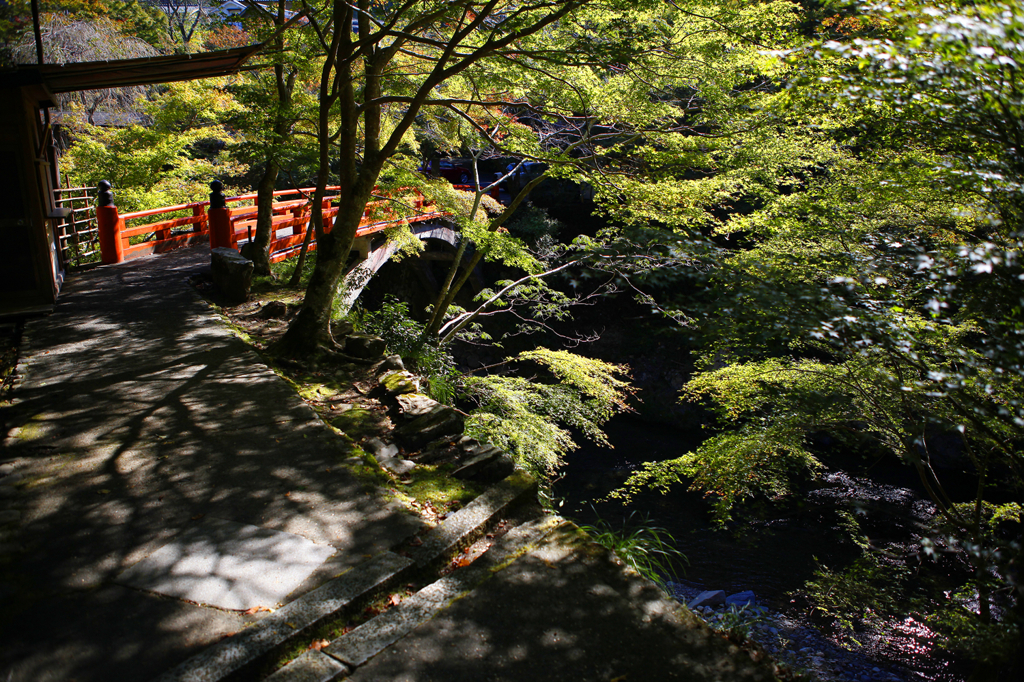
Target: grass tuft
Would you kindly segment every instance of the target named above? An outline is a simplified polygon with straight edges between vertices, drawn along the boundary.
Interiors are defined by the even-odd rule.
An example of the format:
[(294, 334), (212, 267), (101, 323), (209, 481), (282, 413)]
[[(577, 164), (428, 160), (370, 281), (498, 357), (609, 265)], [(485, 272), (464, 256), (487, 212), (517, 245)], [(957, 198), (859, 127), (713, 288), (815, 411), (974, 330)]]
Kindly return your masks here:
[(664, 587), (667, 578), (678, 578), (676, 568), (688, 563), (687, 557), (676, 547), (676, 540), (666, 529), (651, 524), (648, 517), (639, 517), (634, 511), (623, 522), (621, 529), (613, 528), (610, 523), (599, 518), (594, 525), (585, 525), (580, 528), (590, 535), (595, 542), (618, 555), (623, 561), (649, 580)]

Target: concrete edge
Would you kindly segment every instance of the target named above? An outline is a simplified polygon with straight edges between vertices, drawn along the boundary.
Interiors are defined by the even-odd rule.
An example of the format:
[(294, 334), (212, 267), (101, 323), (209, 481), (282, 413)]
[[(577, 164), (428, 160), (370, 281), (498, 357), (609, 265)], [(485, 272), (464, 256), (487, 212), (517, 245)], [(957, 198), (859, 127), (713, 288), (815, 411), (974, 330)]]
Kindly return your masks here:
[(306, 652), (267, 678), (264, 682), (330, 682), (345, 677), (352, 672), (347, 667), (333, 658), (319, 651), (312, 650)]
[(402, 580), (414, 572), (427, 570), (447, 561), (450, 557), (482, 536), (496, 518), (536, 489), (536, 481), (525, 472), (517, 472), (491, 488), (429, 532), (422, 545), (407, 558), (388, 551), (360, 564), (338, 577), (311, 591), (239, 633), (209, 647), (157, 678), (153, 682), (216, 682), (229, 679), (266, 663), (268, 658), (296, 640), (313, 634), (317, 628), (354, 603), (372, 596)]
[(420, 569), (428, 569), (443, 563), (483, 535), (492, 519), (513, 507), (525, 497), (535, 491), (537, 483), (531, 476), (520, 470), (490, 488), (465, 507), (449, 517), (429, 532), (422, 545), (411, 551), (408, 555)]
[[(469, 566), (439, 579), (389, 610), (354, 629), (320, 651), (315, 659), (319, 676), (311, 676), (313, 659), (304, 655), (296, 659), (270, 677), (267, 682), (329, 682), (348, 676), (356, 668), (366, 662), (487, 580), (492, 575), (538, 544), (565, 521), (558, 516), (550, 516), (529, 521), (508, 532), (483, 555)], [(324, 656), (332, 658), (333, 667), (320, 659)]]
[(320, 625), (352, 604), (369, 597), (404, 578), (414, 566), (413, 561), (390, 552), (386, 552), (355, 567), (341, 576), (317, 588), (235, 635), (211, 646), (155, 680), (155, 682), (213, 682), (227, 679), (264, 662), (266, 658), (298, 638), (310, 634)]

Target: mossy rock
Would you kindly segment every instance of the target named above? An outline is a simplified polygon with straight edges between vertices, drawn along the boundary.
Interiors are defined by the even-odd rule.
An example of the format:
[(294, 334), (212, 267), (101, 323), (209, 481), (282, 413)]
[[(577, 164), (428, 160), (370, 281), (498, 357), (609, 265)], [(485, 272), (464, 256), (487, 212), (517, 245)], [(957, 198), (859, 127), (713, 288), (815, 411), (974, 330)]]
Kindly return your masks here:
[(380, 379), (380, 383), (389, 395), (398, 395), (418, 392), (419, 389), (417, 383), (416, 378), (412, 373), (405, 371), (395, 371), (384, 374)]
[(439, 510), (452, 510), (460, 508), (474, 499), (486, 489), (484, 485), (471, 481), (456, 479), (451, 477), (452, 465), (433, 466), (421, 465), (411, 472), (410, 480), (404, 484), (402, 491), (419, 502), (430, 502)]
[(357, 405), (343, 413), (331, 419), (330, 423), (353, 439), (357, 439), (378, 434), (386, 429), (383, 423), (383, 414)]

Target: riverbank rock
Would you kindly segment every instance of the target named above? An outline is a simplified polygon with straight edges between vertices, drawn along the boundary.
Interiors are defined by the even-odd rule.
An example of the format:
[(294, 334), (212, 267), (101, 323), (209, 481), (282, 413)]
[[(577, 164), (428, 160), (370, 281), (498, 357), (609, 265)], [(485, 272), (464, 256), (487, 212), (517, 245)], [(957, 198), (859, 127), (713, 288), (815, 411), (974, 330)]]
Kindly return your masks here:
[(385, 357), (381, 365), (381, 369), (386, 370), (391, 370), (404, 371), (405, 367), (400, 355), (394, 354)]
[(399, 424), (395, 431), (395, 438), (408, 449), (417, 449), (439, 438), (461, 435), (464, 427), (463, 416), (450, 407), (437, 402), (424, 395), (416, 393), (409, 393), (396, 396), (397, 413), (396, 418)]
[(756, 599), (753, 591), (744, 591), (725, 597), (725, 606), (734, 606), (738, 608), (745, 606), (752, 606), (756, 605)]
[(400, 395), (407, 394), (418, 393), (419, 389), (419, 385), (417, 377), (410, 372), (406, 371), (393, 371), (385, 373), (379, 380), (379, 387), (385, 398), (393, 398)]
[(288, 305), (282, 301), (270, 301), (262, 307), (258, 313), (258, 317), (265, 320), (274, 319), (281, 319), (287, 316), (288, 312)]
[(386, 351), (386, 342), (381, 338), (373, 335), (357, 332), (348, 334), (345, 338), (345, 352), (349, 355), (360, 359), (369, 360), (382, 357)]
[(726, 604), (726, 595), (724, 591), (718, 590), (709, 590), (700, 593), (699, 595), (687, 604), (688, 608), (692, 610), (703, 606), (714, 607)]
[(399, 449), (396, 445), (386, 443), (378, 438), (370, 438), (365, 443), (366, 447), (370, 450), (374, 457), (378, 460), (394, 458), (399, 454)]
[(477, 454), (473, 455), (451, 474), (454, 478), (484, 482), (498, 481), (512, 474), (515, 470), (515, 464), (509, 456), (493, 445), (486, 444), (481, 447), (481, 451)]

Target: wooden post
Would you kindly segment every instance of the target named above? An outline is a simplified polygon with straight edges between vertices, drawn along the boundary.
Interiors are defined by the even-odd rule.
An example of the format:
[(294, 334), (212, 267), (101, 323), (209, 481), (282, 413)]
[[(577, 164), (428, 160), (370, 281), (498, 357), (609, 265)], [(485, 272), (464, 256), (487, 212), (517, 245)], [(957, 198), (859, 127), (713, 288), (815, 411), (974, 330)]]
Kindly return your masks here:
[(99, 183), (98, 202), (96, 210), (102, 264), (109, 264), (124, 262), (123, 244), (120, 232), (124, 225), (124, 221), (119, 217), (117, 209), (113, 202), (113, 195), (110, 182), (105, 180)]
[(331, 213), (331, 210), (333, 201), (331, 197), (324, 197), (322, 204), (323, 230), (325, 234), (330, 232), (333, 226), (335, 213)]
[(207, 230), (207, 221), (206, 214), (202, 205), (193, 206), (193, 216), (201, 219), (192, 225), (192, 231), (196, 233), (205, 233)]
[(220, 181), (214, 180), (210, 184), (211, 191), (209, 208), (207, 216), (210, 233), (210, 243), (211, 249), (220, 247), (235, 248), (236, 246), (233, 227), (231, 222), (230, 209), (226, 206), (226, 202), (222, 192), (223, 186)]
[(309, 221), (307, 219), (306, 223), (301, 223), (300, 220), (306, 213), (306, 206), (300, 205), (291, 209), (292, 219), (296, 221), (292, 228), (292, 235), (299, 235), (303, 233)]

